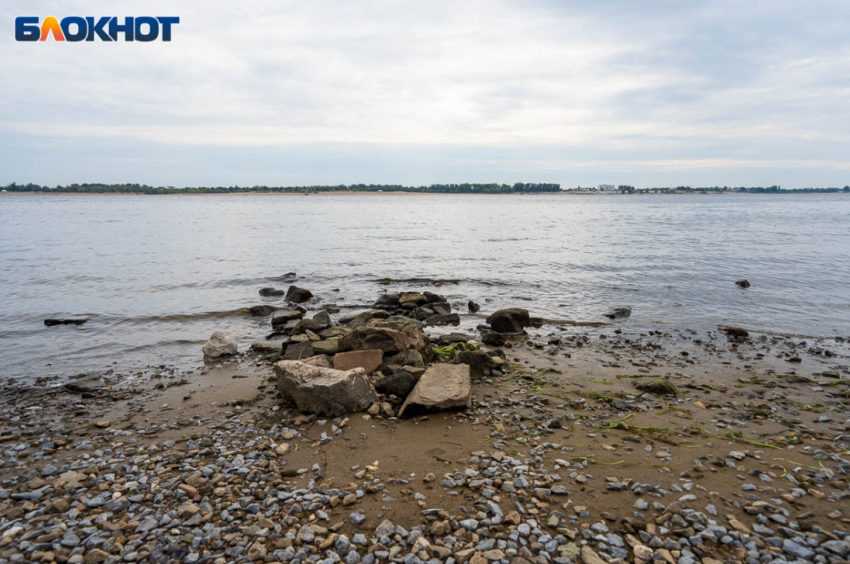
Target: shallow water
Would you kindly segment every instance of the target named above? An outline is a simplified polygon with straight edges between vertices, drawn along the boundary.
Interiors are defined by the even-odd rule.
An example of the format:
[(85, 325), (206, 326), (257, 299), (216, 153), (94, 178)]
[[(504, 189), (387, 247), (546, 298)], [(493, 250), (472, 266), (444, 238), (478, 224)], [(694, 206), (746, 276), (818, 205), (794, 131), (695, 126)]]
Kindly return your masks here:
[[(737, 324), (757, 330), (815, 336), (850, 336), (850, 197), (842, 194), (637, 196), (485, 195), (388, 195), (281, 196), (257, 195), (210, 196), (125, 196), (17, 195), (0, 197), (0, 339), (3, 361), (0, 377), (10, 378), (73, 374), (113, 365), (198, 364), (201, 345), (216, 328), (233, 330), (243, 348), (269, 333), (267, 322), (248, 317), (243, 308), (282, 300), (260, 298), (257, 292), (264, 285), (287, 289), (289, 272), (296, 272), (295, 284), (313, 290), (319, 302), (366, 307), (384, 290), (429, 289), (445, 295), (458, 307), (473, 299), (482, 304), (482, 313), (509, 306), (527, 307), (533, 315), (578, 321), (608, 321), (601, 315), (613, 304), (631, 305), (634, 313), (622, 328), (711, 328), (718, 324)], [(45, 317), (90, 317), (84, 326), (44, 327)], [(421, 282), (381, 284), (383, 278), (402, 280), (414, 278), (452, 280), (436, 289)], [(745, 291), (733, 283), (744, 276), (753, 284)], [(462, 326), (473, 328), (482, 318), (468, 316)]]

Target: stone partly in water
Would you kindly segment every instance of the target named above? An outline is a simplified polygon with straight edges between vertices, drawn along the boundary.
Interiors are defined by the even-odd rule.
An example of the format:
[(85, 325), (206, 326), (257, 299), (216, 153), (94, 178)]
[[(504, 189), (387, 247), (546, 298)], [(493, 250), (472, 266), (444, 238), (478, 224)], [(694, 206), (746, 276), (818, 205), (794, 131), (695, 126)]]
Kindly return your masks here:
[(237, 353), (237, 343), (235, 337), (232, 332), (226, 331), (215, 331), (208, 341), (203, 346), (204, 358), (216, 359), (225, 356), (232, 355)]
[(720, 326), (719, 330), (725, 333), (730, 337), (737, 338), (748, 338), (749, 334), (747, 330), (741, 327), (737, 326)]
[(86, 323), (89, 320), (87, 319), (44, 319), (44, 326), (70, 325), (81, 325)]
[(269, 315), (275, 311), (275, 307), (268, 305), (257, 305), (259, 306), (254, 306), (249, 309), (249, 314), (253, 317), (265, 317)]
[(408, 396), (398, 415), (411, 415), (418, 412), (429, 411), (438, 411), (454, 409), (467, 408), (471, 406), (471, 387), (470, 366), (463, 364), (452, 365), (448, 364), (436, 364), (427, 369), (414, 388)]
[(490, 315), (486, 320), (493, 330), (499, 333), (519, 333), (526, 327), (530, 325), (530, 318), (528, 310), (520, 308), (509, 308), (496, 311)]
[(383, 354), (382, 350), (372, 349), (370, 350), (364, 350), (345, 352), (336, 354), (334, 358), (333, 365), (336, 370), (346, 371), (355, 368), (363, 368), (366, 373), (370, 374), (376, 370), (381, 364), (383, 360)]
[(450, 313), (446, 314), (439, 314), (431, 316), (425, 319), (424, 322), (427, 325), (433, 326), (450, 325), (458, 325), (460, 321), (459, 315), (456, 313)]
[(298, 309), (291, 309), (293, 310), (278, 311), (271, 320), (272, 327), (277, 327), (285, 325), (289, 322), (300, 320), (303, 316), (303, 312)]
[(499, 333), (495, 331), (489, 330), (485, 330), (482, 334), (482, 342), (489, 345), (494, 346), (500, 347), (505, 345), (506, 341), (505, 337)]
[(279, 297), (284, 295), (284, 291), (276, 289), (272, 287), (266, 287), (259, 290), (259, 295), (265, 297)]
[(618, 319), (623, 319), (628, 317), (631, 315), (632, 311), (631, 307), (627, 306), (617, 306), (609, 309), (609, 311), (603, 315), (611, 320)]
[(748, 288), (751, 286), (750, 282), (746, 279), (740, 279), (735, 282), (735, 284), (743, 288)]
[(277, 384), (283, 400), (295, 404), (299, 411), (324, 416), (335, 417), (350, 413), (363, 411), (379, 400), (375, 390), (363, 369), (357, 368), (347, 371), (342, 371), (314, 366), (298, 361), (282, 361), (273, 366), (278, 379)]
[(467, 305), (469, 313), (477, 313), (480, 309), (480, 305), (474, 301), (470, 300)]
[(312, 292), (308, 290), (293, 285), (288, 288), (286, 294), (286, 300), (290, 302), (297, 303), (302, 303), (310, 300), (313, 296)]

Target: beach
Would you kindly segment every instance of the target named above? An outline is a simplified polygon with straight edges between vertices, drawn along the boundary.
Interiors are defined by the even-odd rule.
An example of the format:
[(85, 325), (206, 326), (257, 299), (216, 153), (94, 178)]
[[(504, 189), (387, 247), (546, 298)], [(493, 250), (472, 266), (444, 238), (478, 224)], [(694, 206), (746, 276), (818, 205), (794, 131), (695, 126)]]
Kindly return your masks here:
[[(783, 557), (840, 562), (848, 555), (839, 531), (849, 522), (848, 343), (842, 338), (810, 341), (727, 329), (632, 332), (616, 320), (590, 333), (533, 318), (519, 333), (435, 333), (424, 325), (423, 367), (471, 365), (470, 406), (398, 417), (403, 398), (382, 394), (357, 413), (310, 413), (322, 403), (292, 404), (280, 384), (282, 359), (297, 355), (296, 365), (332, 366), (335, 355), (313, 355), (312, 347), (382, 327), (420, 327), (384, 294), (375, 297), (383, 309), (332, 315), (322, 337), (305, 336), (314, 322), (305, 312), (301, 331), (287, 318), (287, 331), (236, 355), (205, 363), (203, 369), (186, 371), (162, 365), (138, 371), (82, 375), (58, 386), (45, 380), (26, 386), (7, 382), (3, 389), (0, 513), (17, 524), (0, 532), (0, 558), (91, 562), (175, 558), (187, 561), (295, 561), (318, 557), (357, 562), (431, 560), (466, 562), (622, 561), (719, 562)], [(369, 375), (373, 383), (401, 371), (390, 366)], [(304, 311), (335, 311), (307, 300)]]

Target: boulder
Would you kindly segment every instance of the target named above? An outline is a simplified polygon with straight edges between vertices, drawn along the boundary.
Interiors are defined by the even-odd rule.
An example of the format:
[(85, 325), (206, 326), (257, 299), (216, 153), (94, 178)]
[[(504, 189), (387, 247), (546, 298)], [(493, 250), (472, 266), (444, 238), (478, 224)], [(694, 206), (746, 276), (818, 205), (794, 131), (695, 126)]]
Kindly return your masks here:
[(451, 313), (445, 314), (435, 315), (431, 316), (424, 320), (424, 324), (432, 326), (457, 325), (461, 322), (458, 313)]
[(478, 378), (489, 375), (491, 369), (501, 367), (504, 363), (501, 359), (494, 357), (483, 351), (475, 350), (469, 351), (458, 351), (453, 361), (455, 364), (467, 364), (470, 368), (471, 376)]
[(292, 330), (292, 334), (295, 335), (307, 333), (309, 331), (314, 332), (318, 332), (320, 329), (314, 321), (310, 319), (300, 319), (297, 323)]
[(369, 310), (355, 314), (341, 317), (340, 322), (353, 329), (363, 326), (375, 319), (385, 319), (388, 317), (388, 313), (384, 310), (378, 309)]
[(274, 370), (278, 378), (278, 388), (284, 400), (295, 405), (299, 411), (329, 417), (337, 417), (349, 413), (364, 411), (378, 399), (375, 389), (363, 370), (359, 367), (348, 371), (342, 371), (314, 366), (299, 361), (282, 361), (274, 365)]
[(334, 369), (344, 371), (354, 369), (352, 368), (363, 368), (366, 374), (370, 374), (376, 370), (381, 364), (383, 360), (383, 354), (382, 350), (372, 349), (370, 350), (362, 350), (338, 353), (334, 356), (333, 365)]
[(447, 302), (435, 302), (428, 304), (428, 308), (432, 309), (436, 314), (440, 314), (445, 315), (451, 313), (451, 305)]
[(441, 347), (451, 345), (460, 342), (471, 342), (476, 340), (475, 336), (462, 333), (453, 332), (437, 337), (436, 344)]
[(471, 407), (471, 384), (470, 369), (468, 365), (462, 364), (453, 365), (447, 364), (435, 364), (426, 370), (406, 399), (400, 410), (398, 415), (409, 414), (425, 411), (438, 411)]
[(399, 295), (399, 304), (402, 308), (409, 309), (413, 309), (419, 306), (425, 305), (428, 301), (428, 298), (423, 294), (415, 292), (406, 292)]
[(284, 291), (276, 289), (272, 287), (266, 287), (259, 290), (259, 295), (265, 297), (279, 297), (284, 295)]
[(255, 352), (259, 354), (280, 354), (282, 347), (282, 342), (270, 342), (266, 341), (264, 342), (256, 342), (252, 343), (250, 349)]
[(271, 320), (272, 327), (277, 327), (285, 325), (290, 321), (294, 321), (296, 322), (303, 317), (303, 311), (296, 309), (288, 310), (277, 312)]
[(332, 363), (331, 357), (327, 355), (322, 354), (318, 354), (311, 357), (306, 360), (302, 361), (306, 364), (319, 367), (326, 368), (333, 368)]
[(395, 355), (385, 357), (380, 369), (383, 370), (391, 365), (398, 365), (424, 368), (425, 364), (423, 357), (418, 351), (412, 349), (408, 349)]
[(481, 310), (480, 309), (480, 305), (475, 302), (471, 300), (469, 300), (467, 305), (469, 313), (476, 313)]
[(618, 319), (622, 319), (630, 316), (632, 312), (631, 307), (627, 306), (617, 306), (610, 308), (608, 312), (603, 315), (611, 320)]
[(482, 333), (482, 342), (489, 345), (494, 346), (500, 347), (505, 345), (506, 341), (505, 337), (499, 333), (495, 331), (487, 330)]
[(424, 291), (423, 294), (427, 299), (427, 303), (432, 304), (436, 303), (447, 302), (447, 300), (444, 296), (428, 291)]
[(376, 390), (380, 393), (386, 395), (394, 395), (400, 398), (406, 398), (415, 386), (418, 380), (418, 376), (421, 376), (421, 368), (419, 370), (420, 374), (418, 375), (407, 367), (394, 367), (391, 373), (384, 376), (375, 383)]
[(515, 333), (522, 332), (524, 328), (530, 325), (530, 318), (528, 310), (520, 308), (509, 308), (496, 311), (485, 320), (491, 326), (493, 330), (499, 333)]
[(335, 338), (314, 342), (312, 344), (313, 351), (317, 354), (333, 356), (339, 352), (339, 340)]
[(399, 307), (399, 294), (384, 294), (379, 297), (372, 307), (375, 309), (393, 310)]
[(312, 292), (308, 290), (292, 285), (288, 289), (286, 293), (286, 300), (293, 303), (302, 303), (310, 300), (313, 296)]
[(385, 354), (396, 354), (406, 350), (411, 347), (412, 343), (408, 335), (402, 331), (385, 327), (360, 327), (340, 338), (340, 349), (344, 351), (378, 349)]
[(285, 349), (284, 358), (288, 360), (293, 360), (295, 361), (308, 359), (316, 354), (310, 341), (306, 339), (306, 341), (290, 343), (285, 345)]
[(331, 326), (331, 319), (328, 310), (323, 310), (313, 315), (312, 320), (316, 325), (319, 330), (327, 328)]
[(391, 317), (385, 320), (374, 320), (366, 326), (371, 327), (386, 328), (401, 332), (406, 335), (410, 343), (409, 348), (420, 353), (422, 357), (426, 362), (430, 362), (433, 357), (433, 351), (430, 345), (430, 338), (421, 330), (424, 325), (408, 318), (400, 317)]
[(265, 317), (271, 314), (275, 311), (275, 307), (268, 305), (258, 305), (250, 308), (249, 310), (249, 314), (254, 317)]
[(237, 353), (237, 343), (235, 337), (232, 332), (226, 331), (215, 331), (208, 341), (203, 346), (203, 353), (205, 358), (213, 359), (235, 354)]
[(736, 280), (735, 284), (743, 288), (748, 288), (751, 286), (750, 282), (746, 279)]

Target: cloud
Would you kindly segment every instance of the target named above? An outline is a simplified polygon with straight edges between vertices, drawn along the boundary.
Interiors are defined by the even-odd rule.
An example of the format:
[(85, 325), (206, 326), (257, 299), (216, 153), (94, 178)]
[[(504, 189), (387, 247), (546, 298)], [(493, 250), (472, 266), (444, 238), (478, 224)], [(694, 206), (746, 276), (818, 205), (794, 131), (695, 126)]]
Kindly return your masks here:
[[(383, 0), (350, 4), (326, 1), (235, 4), (219, 1), (99, 3), (97, 15), (180, 15), (172, 43), (19, 44), (4, 36), (0, 78), (6, 86), (0, 99), (0, 148), (51, 163), (50, 180), (63, 183), (62, 172), (84, 173), (64, 164), (73, 144), (75, 153), (112, 140), (110, 177), (128, 171), (127, 158), (167, 158), (179, 147), (188, 165), (216, 166), (201, 155), (230, 150), (240, 154), (253, 149), (272, 159), (261, 168), (274, 172), (279, 155), (312, 155), (317, 162), (331, 157), (343, 168), (347, 152), (370, 154), (375, 167), (367, 177), (339, 181), (397, 182), (389, 157), (414, 161), (421, 155), (439, 170), (451, 170), (463, 182), (503, 169), (534, 175), (550, 171), (555, 181), (587, 180), (599, 165), (663, 182), (668, 171), (691, 172), (691, 183), (715, 184), (717, 170), (774, 171), (778, 169), (806, 170), (810, 185), (841, 183), (847, 169), (840, 164), (850, 148), (850, 113), (845, 109), (850, 87), (849, 5), (843, 3), (725, 2), (586, 3), (490, 1), (410, 3)], [(5, 2), (0, 12), (7, 22), (22, 14), (71, 15), (93, 13), (92, 2)], [(30, 170), (11, 163), (0, 180), (47, 181), (43, 178), (19, 178)], [(165, 184), (186, 184), (189, 177), (178, 173)], [(311, 177), (327, 176), (319, 164)], [(254, 182), (247, 172), (243, 184)]]

